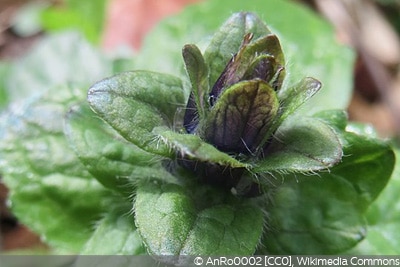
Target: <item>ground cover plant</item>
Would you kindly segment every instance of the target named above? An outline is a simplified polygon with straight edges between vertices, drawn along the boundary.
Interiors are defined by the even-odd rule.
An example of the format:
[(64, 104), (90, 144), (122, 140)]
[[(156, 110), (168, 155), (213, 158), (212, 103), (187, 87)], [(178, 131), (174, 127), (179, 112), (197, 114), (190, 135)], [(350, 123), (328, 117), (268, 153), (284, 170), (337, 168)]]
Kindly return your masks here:
[[(345, 110), (351, 91), (351, 73), (353, 58), (351, 51), (335, 43), (330, 27), (307, 10), (283, 1), (263, 3), (267, 10), (280, 10), (280, 14), (257, 11), (258, 1), (246, 4), (240, 1), (208, 1), (187, 9), (177, 16), (162, 23), (148, 36), (140, 53), (134, 58), (110, 58), (101, 53), (76, 32), (57, 33), (42, 41), (31, 54), (1, 71), (4, 77), (3, 90), (12, 104), (5, 108), (1, 118), (0, 165), (3, 178), (9, 188), (12, 207), (18, 218), (42, 236), (52, 248), (52, 253), (187, 255), (316, 254), (355, 253), (399, 253), (396, 239), (385, 237), (399, 223), (395, 215), (386, 215), (387, 203), (397, 206), (391, 191), (387, 191), (376, 201), (388, 182), (394, 191), (399, 185), (396, 176), (389, 182), (395, 163), (394, 151), (388, 143), (377, 138), (368, 126), (348, 122)], [(303, 31), (293, 28), (297, 20), (305, 25)], [(26, 96), (21, 101), (14, 94)]]

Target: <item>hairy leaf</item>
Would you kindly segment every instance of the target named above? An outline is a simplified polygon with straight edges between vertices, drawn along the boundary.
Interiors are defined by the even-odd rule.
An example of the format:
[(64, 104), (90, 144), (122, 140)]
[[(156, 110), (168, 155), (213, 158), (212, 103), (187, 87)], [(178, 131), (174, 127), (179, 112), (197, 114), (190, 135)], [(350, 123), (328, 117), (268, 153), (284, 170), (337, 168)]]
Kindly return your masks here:
[(281, 127), (277, 131), (274, 135), (273, 139), (264, 152), (264, 158), (258, 162), (254, 170), (256, 172), (309, 172), (326, 169), (333, 166), (341, 160), (342, 156), (342, 146), (336, 133), (332, 128), (320, 120), (311, 118), (296, 116), (285, 121)]
[(134, 218), (130, 211), (129, 207), (122, 207), (114, 206), (105, 216), (102, 220), (97, 223), (96, 229), (91, 237), (85, 245), (81, 253), (83, 255), (138, 255), (145, 254), (145, 249), (141, 238), (134, 223)]
[(197, 136), (188, 134), (182, 134), (176, 133), (172, 131), (164, 131), (159, 133), (158, 138), (165, 144), (175, 151), (178, 156), (185, 158), (218, 164), (222, 166), (229, 166), (234, 168), (247, 167), (247, 165), (231, 157), (227, 154), (220, 151), (213, 146), (205, 142)]
[(191, 85), (192, 90), (188, 102), (185, 113), (184, 122), (185, 127), (188, 133), (193, 132), (194, 128), (197, 126), (199, 118), (205, 118), (205, 111), (208, 107), (208, 94), (209, 90), (208, 77), (209, 76), (208, 69), (200, 50), (194, 45), (185, 45), (182, 52), (184, 61)]
[(107, 201), (106, 190), (88, 173), (70, 148), (63, 134), (63, 118), (69, 103), (82, 99), (82, 91), (67, 87), (58, 87), (50, 91), (39, 99), (31, 102), (22, 107), (17, 106), (1, 117), (0, 146), (0, 167), (3, 178), (10, 190), (10, 197), (13, 211), (20, 220), (42, 236), (43, 240), (58, 249), (71, 253), (78, 253), (83, 245), (90, 236), (92, 231), (92, 223), (104, 212)]
[(366, 221), (364, 217), (366, 210), (371, 204), (389, 180), (394, 166), (394, 154), (390, 147), (381, 141), (350, 133), (343, 133), (344, 149), (345, 156), (341, 164), (333, 167), (327, 173), (320, 173), (316, 176), (306, 176), (297, 174), (290, 179), (287, 175), (283, 184), (277, 188), (272, 206), (268, 209), (270, 213), (268, 224), (271, 230), (266, 233), (263, 241), (269, 253), (276, 254), (323, 254), (340, 253), (353, 247), (366, 236)]
[(250, 200), (240, 200), (207, 186), (199, 185), (193, 192), (188, 188), (175, 184), (165, 183), (159, 180), (151, 180), (153, 181), (139, 185), (135, 205), (136, 222), (140, 233), (150, 253), (157, 255), (251, 255), (255, 250), (262, 232), (263, 218), (261, 210)]
[(89, 90), (88, 95), (88, 101), (95, 112), (122, 135), (126, 139), (144, 150), (159, 155), (171, 157), (172, 156), (167, 146), (156, 142), (156, 134), (153, 132), (154, 128), (164, 126), (165, 128), (173, 126), (175, 113), (178, 108), (183, 106), (184, 98), (181, 80), (169, 75), (144, 71), (135, 71), (133, 72), (126, 72), (101, 81), (92, 86)]
[(66, 136), (75, 151), (82, 162), (91, 174), (101, 183), (105, 186), (128, 195), (132, 195), (132, 184), (129, 183), (129, 178), (137, 166), (148, 166), (157, 161), (157, 157), (144, 151), (122, 138), (118, 133), (102, 120), (89, 108), (87, 104), (82, 104), (72, 108), (67, 114), (65, 130)]
[(292, 114), (300, 107), (304, 104), (316, 94), (321, 88), (321, 84), (318, 80), (308, 77), (303, 79), (299, 82), (293, 86), (284, 91), (283, 93), (279, 94), (279, 98), (281, 102), (283, 112), (278, 122), (282, 122)]

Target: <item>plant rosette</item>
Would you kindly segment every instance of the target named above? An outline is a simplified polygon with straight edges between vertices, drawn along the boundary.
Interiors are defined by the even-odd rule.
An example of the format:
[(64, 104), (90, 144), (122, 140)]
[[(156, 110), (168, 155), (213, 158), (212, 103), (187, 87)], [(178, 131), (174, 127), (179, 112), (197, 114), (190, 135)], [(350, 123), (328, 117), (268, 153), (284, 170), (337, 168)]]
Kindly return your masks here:
[[(387, 182), (394, 164), (393, 151), (382, 142), (346, 131), (346, 114), (341, 111), (323, 111), (312, 116), (296, 115), (296, 111), (321, 88), (321, 82), (308, 76), (292, 86), (285, 83), (285, 61), (279, 40), (255, 14), (242, 12), (233, 15), (215, 34), (203, 54), (197, 46), (190, 44), (184, 46), (182, 53), (189, 82), (169, 75), (147, 71), (125, 72), (98, 82), (89, 89), (88, 101), (92, 110), (126, 140), (135, 145), (154, 168), (151, 173), (138, 173), (128, 176), (127, 181), (110, 181), (105, 176), (98, 177), (99, 181), (118, 191), (124, 190), (124, 183), (131, 182), (135, 188), (134, 209), (135, 223), (149, 253), (159, 255), (206, 255), (230, 254), (249, 255), (256, 252), (281, 253), (334, 253), (343, 251), (357, 244), (365, 235), (364, 212)], [(88, 109), (79, 108), (69, 114), (70, 128), (78, 119), (94, 117)], [(385, 166), (368, 173), (361, 169), (374, 161), (385, 161)], [(74, 132), (72, 128), (67, 133), (73, 141)], [(370, 145), (372, 150), (364, 151), (363, 145)], [(81, 159), (86, 156), (78, 149)]]
[[(346, 112), (340, 110), (310, 111), (312, 102), (320, 95), (303, 105), (323, 88), (317, 79), (309, 77), (301, 79), (295, 61), (287, 63), (279, 40), (254, 13), (242, 12), (233, 15), (219, 28), (203, 51), (193, 44), (184, 45), (182, 52), (185, 69), (175, 75), (141, 70), (124, 72), (97, 82), (87, 91), (87, 79), (109, 76), (118, 64), (94, 52), (73, 34), (54, 36), (42, 50), (47, 51), (64, 46), (69, 47), (65, 62), (78, 52), (82, 54), (64, 68), (65, 78), (71, 82), (59, 87), (59, 73), (30, 67), (25, 63), (11, 71), (11, 81), (30, 83), (15, 85), (21, 89), (32, 87), (37, 80), (39, 88), (50, 85), (15, 109), (3, 113), (0, 119), (0, 166), (3, 178), (10, 190), (10, 198), (13, 210), (20, 220), (42, 236), (49, 245), (62, 252), (87, 254), (220, 255), (285, 254), (329, 254), (346, 252), (364, 239), (367, 231), (366, 212), (387, 183), (394, 168), (394, 152), (388, 144), (372, 136), (366, 127), (347, 122)], [(176, 61), (174, 53), (168, 61), (159, 50), (152, 54), (149, 47), (135, 59), (143, 64), (143, 57), (165, 58), (167, 67)], [(34, 53), (27, 61), (35, 66), (44, 59)], [(166, 23), (160, 29), (172, 34), (171, 25)], [(346, 76), (348, 68), (341, 68), (336, 77)], [(299, 57), (304, 64), (311, 64), (308, 59)], [(331, 80), (324, 76), (324, 84), (332, 84)], [(210, 5), (219, 5), (221, 1), (209, 1)], [(48, 61), (54, 64), (54, 57), (50, 53)], [(333, 106), (323, 98), (324, 106)], [(327, 70), (337, 70), (334, 63)], [(77, 73), (76, 67), (81, 66), (83, 70)], [(270, 4), (284, 5), (279, 1)], [(348, 82), (338, 81), (341, 86)]]

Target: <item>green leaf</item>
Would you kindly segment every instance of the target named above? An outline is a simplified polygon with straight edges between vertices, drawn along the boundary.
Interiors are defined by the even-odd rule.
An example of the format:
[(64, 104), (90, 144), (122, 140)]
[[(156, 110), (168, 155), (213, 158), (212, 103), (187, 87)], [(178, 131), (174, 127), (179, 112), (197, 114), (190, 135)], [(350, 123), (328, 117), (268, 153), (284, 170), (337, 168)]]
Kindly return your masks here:
[(340, 253), (353, 247), (366, 236), (366, 227), (364, 215), (366, 210), (386, 184), (390, 177), (394, 166), (394, 155), (392, 149), (387, 144), (376, 139), (371, 139), (367, 137), (345, 132), (342, 138), (344, 145), (344, 155), (342, 163), (335, 166), (325, 173), (320, 173), (316, 176), (306, 176), (297, 174), (290, 179), (287, 175), (283, 184), (277, 188), (272, 205), (268, 208), (269, 218), (268, 225), (271, 230), (266, 233), (263, 241), (269, 253), (276, 254), (323, 254)]
[(40, 234), (43, 240), (55, 248), (70, 253), (77, 253), (92, 233), (92, 223), (104, 212), (107, 201), (106, 190), (86, 171), (69, 146), (63, 134), (63, 118), (68, 105), (80, 99), (84, 96), (81, 91), (71, 87), (56, 87), (40, 98), (29, 102), (22, 106), (16, 106), (1, 117), (0, 146), (0, 167), (3, 178), (10, 191), (11, 208), (17, 217), (34, 231)]
[(172, 155), (167, 146), (156, 142), (157, 136), (153, 131), (156, 127), (168, 128), (173, 126), (176, 110), (184, 105), (184, 97), (181, 80), (173, 76), (163, 74), (144, 71), (135, 71), (133, 72), (126, 72), (103, 80), (90, 87), (88, 95), (88, 100), (94, 111), (122, 135), (126, 139), (144, 150), (159, 155), (171, 157)]
[(346, 129), (348, 117), (346, 111), (342, 110), (323, 110), (325, 111), (321, 111), (314, 114), (313, 117), (320, 119), (324, 121), (329, 125), (341, 131), (343, 131)]
[(346, 181), (340, 177), (322, 175), (309, 177), (301, 175), (297, 175), (290, 179), (286, 175), (285, 183), (278, 188), (274, 198), (275, 205), (269, 208), (269, 220), (267, 225), (273, 230), (266, 232), (263, 243), (266, 247), (266, 251), (262, 251), (262, 253), (278, 254), (330, 254), (339, 253), (354, 246), (365, 237), (366, 231), (366, 227), (364, 218), (354, 201), (354, 197), (358, 194)]
[(194, 45), (185, 45), (182, 52), (185, 63), (186, 69), (191, 83), (194, 101), (195, 101), (197, 109), (201, 118), (205, 118), (205, 113), (204, 109), (208, 109), (208, 95), (209, 89), (208, 78), (209, 74), (208, 69), (200, 50)]
[(399, 148), (395, 149), (396, 163), (392, 176), (385, 188), (373, 204), (369, 208), (366, 215), (368, 222), (368, 232), (366, 238), (355, 248), (346, 253), (353, 254), (385, 255), (396, 255), (400, 254), (399, 238), (400, 238), (398, 230), (400, 226), (400, 203), (399, 199), (400, 179), (400, 163), (399, 159), (400, 153)]
[(81, 253), (83, 255), (137, 255), (146, 254), (146, 252), (141, 238), (134, 223), (134, 218), (130, 211), (129, 207), (119, 207), (114, 205), (105, 215), (103, 219), (96, 224), (96, 229), (91, 237), (85, 245)]
[(277, 123), (279, 125), (287, 118), (309, 100), (321, 89), (321, 84), (319, 80), (309, 77), (303, 79), (299, 82), (293, 86), (282, 91), (278, 96), (281, 102), (282, 109), (283, 111)]
[[(266, 1), (262, 0), (242, 1), (222, 0), (218, 1), (208, 0), (188, 7), (178, 15), (167, 19), (156, 27), (146, 38), (141, 52), (138, 56), (136, 62), (136, 69), (148, 69), (173, 74), (182, 73), (182, 78), (186, 75), (183, 70), (180, 50), (186, 43), (197, 43), (203, 52), (208, 41), (207, 36), (211, 36), (232, 13), (244, 10), (254, 12), (265, 21), (268, 26), (279, 38), (288, 63), (285, 67), (287, 75), (283, 87), (289, 87), (299, 81), (306, 76), (315, 77), (323, 83), (323, 90), (314, 98), (303, 107), (302, 112), (310, 115), (320, 110), (329, 109), (346, 109), (352, 93), (353, 53), (346, 47), (338, 44), (331, 26), (312, 11), (291, 1)], [(226, 56), (227, 61), (231, 58), (232, 54), (237, 52), (243, 38), (243, 34), (230, 46), (227, 41), (226, 46), (232, 47)], [(163, 49), (159, 49), (158, 45), (160, 38), (164, 41)], [(213, 74), (211, 81), (215, 81), (217, 74)], [(303, 27), (293, 27), (300, 22)], [(223, 65), (220, 59), (218, 65)]]
[(369, 209), (367, 215), (368, 221), (370, 225), (375, 225), (377, 226), (382, 223), (389, 222), (400, 222), (400, 213), (396, 212), (400, 209), (400, 202), (397, 200), (399, 199), (398, 190), (400, 187), (400, 162), (399, 160), (400, 156), (400, 152), (399, 147), (395, 149), (396, 162), (394, 171), (390, 180), (383, 191), (374, 203)]
[(186, 187), (175, 184), (162, 182), (161, 180), (153, 180), (139, 185), (134, 208), (138, 229), (150, 253), (157, 255), (249, 255), (253, 254), (261, 236), (263, 225), (263, 216), (261, 210), (250, 200), (237, 199), (230, 195), (226, 195), (217, 189), (198, 184), (193, 192)]
[(129, 178), (136, 166), (148, 166), (157, 161), (157, 157), (142, 150), (122, 138), (118, 133), (102, 120), (96, 116), (94, 112), (89, 108), (87, 104), (83, 104), (73, 107), (67, 114), (65, 132), (68, 140), (84, 165), (93, 176), (101, 183), (105, 186), (114, 190), (125, 193), (125, 195), (132, 195), (132, 186), (129, 182)]
[(256, 166), (253, 170), (258, 173), (277, 172), (309, 172), (326, 169), (335, 165), (341, 160), (343, 154), (342, 150), (342, 146), (336, 133), (332, 128), (320, 120), (311, 118), (294, 116), (284, 122), (274, 135), (274, 138), (264, 152), (264, 159), (258, 162)]
[(222, 165), (223, 166), (229, 166), (235, 168), (248, 167), (247, 165), (231, 157), (227, 154), (220, 151), (213, 146), (205, 142), (199, 137), (197, 135), (185, 134), (181, 134), (171, 131), (163, 131), (158, 134), (158, 138), (169, 147), (176, 151), (176, 154), (183, 157), (204, 162), (209, 162)]
[(191, 86), (191, 90), (189, 98), (187, 103), (185, 112), (183, 120), (183, 125), (188, 133), (192, 133), (196, 128), (200, 120), (205, 118), (209, 107), (209, 101), (208, 103), (209, 93), (209, 86), (208, 81), (209, 75), (208, 68), (200, 51), (197, 46), (193, 45), (185, 45), (182, 52), (183, 57), (185, 64), (187, 74), (188, 74)]
[(342, 138), (342, 142), (344, 146), (343, 154), (344, 153), (343, 161), (338, 165), (334, 167), (334, 174), (345, 177), (353, 186), (358, 193), (360, 198), (360, 202), (365, 204), (362, 207), (365, 211), (381, 192), (388, 182), (394, 169), (395, 157), (393, 150), (390, 145), (378, 139), (368, 137), (356, 134), (347, 131)]

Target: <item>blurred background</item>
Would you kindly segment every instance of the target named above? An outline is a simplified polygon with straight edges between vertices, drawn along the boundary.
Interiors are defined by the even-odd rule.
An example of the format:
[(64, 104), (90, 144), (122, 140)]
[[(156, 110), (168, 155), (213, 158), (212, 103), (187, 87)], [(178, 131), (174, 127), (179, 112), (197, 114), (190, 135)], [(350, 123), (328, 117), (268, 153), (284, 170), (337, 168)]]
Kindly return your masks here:
[[(352, 47), (356, 53), (356, 63), (354, 67), (354, 87), (352, 101), (348, 108), (349, 118), (354, 121), (370, 123), (374, 126), (381, 137), (399, 140), (400, 130), (400, 0), (292, 0), (307, 6), (334, 25), (337, 40), (341, 43)], [(103, 50), (110, 53), (122, 47), (138, 51), (144, 36), (162, 18), (179, 12), (184, 6), (202, 0), (87, 0), (55, 0), (51, 1), (23, 0), (0, 0), (0, 61), (12, 61), (24, 56), (34, 44), (49, 32), (68, 25), (75, 25), (85, 32), (87, 38), (100, 45)], [(46, 248), (39, 238), (18, 222), (8, 210), (6, 204), (7, 188), (0, 182), (0, 250), (23, 249), (33, 247)], [(71, 7), (83, 9), (80, 16), (72, 12)], [(45, 23), (39, 23), (38, 13), (46, 17)], [(102, 3), (93, 5), (93, 1), (98, 1)]]

